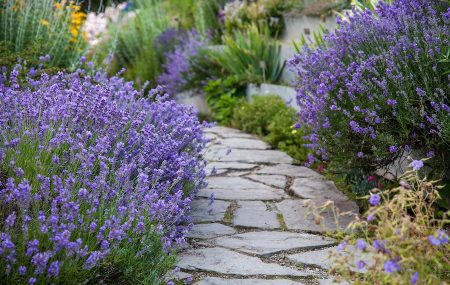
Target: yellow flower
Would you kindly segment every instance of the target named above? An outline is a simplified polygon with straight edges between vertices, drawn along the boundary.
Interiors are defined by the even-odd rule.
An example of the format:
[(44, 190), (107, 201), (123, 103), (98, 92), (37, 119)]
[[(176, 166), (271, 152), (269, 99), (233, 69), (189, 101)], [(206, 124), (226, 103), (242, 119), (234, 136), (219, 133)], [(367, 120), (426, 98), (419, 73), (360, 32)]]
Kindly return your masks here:
[(55, 5), (53, 6), (55, 6), (57, 10), (61, 10), (62, 8), (62, 7), (61, 3), (57, 2), (53, 4)]
[(292, 134), (296, 134), (297, 133), (297, 129), (296, 131), (295, 129), (291, 131)]
[(40, 22), (41, 25), (45, 26), (49, 26), (49, 21), (45, 19), (42, 19)]

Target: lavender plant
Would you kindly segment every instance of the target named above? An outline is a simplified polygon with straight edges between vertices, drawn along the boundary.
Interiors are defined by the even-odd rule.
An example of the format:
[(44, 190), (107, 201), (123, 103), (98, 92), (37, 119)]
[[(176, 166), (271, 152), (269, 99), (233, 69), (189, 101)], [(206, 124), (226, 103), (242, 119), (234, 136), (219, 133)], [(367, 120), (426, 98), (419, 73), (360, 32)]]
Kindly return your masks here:
[(442, 54), (449, 47), (450, 31), (450, 11), (448, 1), (398, 0), (391, 4), (380, 2), (374, 13), (370, 10), (356, 11), (345, 21), (340, 22), (340, 28), (334, 33), (326, 36), (323, 45), (316, 49), (306, 47), (289, 62), (299, 76), (297, 84), (297, 101), (301, 108), (299, 125), (303, 125), (312, 130), (308, 138), (317, 157), (324, 159), (331, 158), (345, 167), (363, 168), (369, 170), (391, 164), (396, 158), (413, 149), (423, 152), (433, 158), (438, 171), (443, 172), (449, 169), (450, 100), (447, 96), (450, 92), (449, 77), (444, 72), (447, 67), (441, 62)]
[(203, 182), (204, 174), (200, 153), (204, 145), (202, 128), (193, 110), (170, 101), (159, 86), (147, 94), (134, 89), (132, 84), (118, 77), (109, 78), (100, 71), (77, 70), (73, 73), (59, 73), (51, 76), (29, 71), (26, 83), (17, 79), (22, 68), (18, 64), (9, 74), (4, 69), (0, 77), (0, 104), (3, 110), (0, 117), (0, 280), (9, 284), (25, 283), (34, 284), (64, 283), (77, 284), (96, 278), (93, 282), (97, 283), (102, 274), (130, 282), (157, 284), (163, 282), (164, 269), (170, 261), (162, 249), (169, 253), (175, 245), (183, 242), (185, 234), (190, 225), (189, 212), (191, 199)]
[(192, 30), (180, 40), (179, 45), (171, 52), (166, 53), (166, 62), (163, 66), (164, 71), (158, 78), (158, 83), (165, 86), (169, 93), (174, 94), (183, 91), (187, 87), (196, 75), (192, 72), (192, 61), (209, 42), (208, 38), (201, 35), (194, 30)]

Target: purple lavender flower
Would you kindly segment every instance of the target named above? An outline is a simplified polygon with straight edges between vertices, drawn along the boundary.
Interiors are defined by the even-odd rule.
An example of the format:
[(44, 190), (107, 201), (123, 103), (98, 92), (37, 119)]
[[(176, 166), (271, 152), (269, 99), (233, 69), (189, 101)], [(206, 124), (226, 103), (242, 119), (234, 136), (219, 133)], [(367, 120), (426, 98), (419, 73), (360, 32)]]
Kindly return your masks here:
[(391, 260), (389, 260), (385, 262), (384, 267), (384, 271), (387, 273), (393, 273), (401, 270), (400, 266), (398, 265), (397, 261)]
[(449, 242), (449, 237), (447, 233), (443, 230), (439, 230), (436, 235), (429, 235), (428, 238), (429, 243), (433, 245), (434, 246), (438, 246), (446, 244)]
[(170, 51), (165, 54), (167, 62), (163, 66), (164, 72), (158, 77), (157, 82), (165, 87), (169, 93), (174, 94), (183, 91), (184, 86), (192, 79), (193, 73), (189, 72), (191, 68), (191, 59), (198, 54), (201, 48), (204, 48), (208, 41), (209, 40), (195, 31), (192, 31), (185, 36), (184, 36), (174, 50)]
[(362, 260), (360, 260), (356, 262), (357, 268), (359, 270), (365, 269), (363, 268), (366, 266), (366, 262)]
[(337, 247), (337, 250), (340, 251), (344, 250), (346, 247), (348, 243), (346, 241), (342, 241)]
[(419, 160), (413, 160), (411, 164), (410, 165), (414, 171), (419, 171), (424, 165), (423, 161)]
[(381, 200), (381, 199), (380, 195), (379, 195), (375, 193), (376, 194), (371, 194), (369, 199), (369, 203), (373, 206), (378, 206), (380, 204)]
[(373, 247), (376, 251), (384, 253), (389, 253), (389, 251), (390, 250), (386, 249), (386, 245), (387, 241), (385, 240), (374, 240), (372, 244)]
[(363, 251), (366, 250), (367, 246), (366, 242), (362, 239), (357, 239), (356, 244), (357, 248)]
[(413, 285), (417, 284), (417, 283), (419, 280), (419, 274), (420, 273), (416, 272), (411, 276), (411, 285)]

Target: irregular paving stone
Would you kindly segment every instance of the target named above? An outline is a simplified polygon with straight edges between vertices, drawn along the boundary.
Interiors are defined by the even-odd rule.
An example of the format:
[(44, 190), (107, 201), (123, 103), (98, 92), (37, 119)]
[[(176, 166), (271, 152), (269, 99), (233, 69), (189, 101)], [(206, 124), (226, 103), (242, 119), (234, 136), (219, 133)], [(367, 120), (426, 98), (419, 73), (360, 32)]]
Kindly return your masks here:
[[(335, 221), (334, 214), (329, 210), (322, 212), (321, 215), (323, 216), (325, 229), (323, 229), (320, 225), (316, 224), (313, 216), (307, 216), (308, 211), (307, 207), (303, 204), (304, 200), (285, 200), (276, 204), (277, 207), (282, 214), (285, 222), (288, 229), (293, 230), (299, 230), (317, 232), (329, 231), (333, 231), (337, 229)], [(350, 222), (354, 219), (354, 215), (341, 215), (339, 218), (339, 229), (344, 230)]]
[(302, 283), (286, 279), (277, 279), (273, 280), (261, 279), (227, 279), (215, 277), (206, 277), (206, 278), (194, 284), (197, 285), (300, 285), (305, 283)]
[(333, 244), (337, 241), (333, 239), (311, 234), (286, 232), (281, 232), (263, 231), (261, 232), (250, 232), (216, 238), (209, 241), (214, 245), (220, 246), (262, 256), (269, 256), (283, 251), (297, 249), (316, 249)]
[(207, 173), (210, 173), (215, 167), (216, 171), (223, 170), (227, 171), (230, 170), (249, 170), (254, 168), (258, 165), (254, 164), (236, 162), (211, 162), (206, 165), (205, 169)]
[(221, 126), (217, 126), (213, 127), (204, 129), (204, 132), (207, 133), (212, 133), (217, 134), (225, 138), (231, 137), (240, 138), (255, 138), (255, 137), (249, 134), (244, 133), (238, 130)]
[(281, 175), (258, 175), (253, 174), (251, 175), (245, 176), (251, 179), (258, 181), (272, 186), (280, 188), (284, 188), (286, 184), (286, 177)]
[(222, 221), (224, 217), (226, 211), (230, 204), (230, 202), (216, 200), (210, 207), (209, 203), (210, 201), (206, 199), (199, 199), (193, 201), (191, 205), (192, 210), (190, 215), (194, 222), (209, 222)]
[(289, 255), (288, 254), (287, 259), (293, 262), (300, 264), (305, 264), (317, 266), (327, 269), (331, 268), (332, 262), (331, 258), (330, 257), (330, 252), (334, 251), (337, 248), (335, 247), (331, 248), (328, 248), (319, 250), (302, 252), (300, 253)]
[(330, 181), (309, 179), (307, 178), (296, 178), (291, 188), (291, 189), (295, 195), (305, 199), (310, 199), (318, 205), (323, 204), (327, 201), (330, 200), (334, 202), (336, 207), (342, 212), (351, 211), (357, 214), (359, 210), (357, 204), (351, 200), (335, 187), (334, 183)]
[(192, 238), (204, 239), (213, 238), (225, 235), (228, 235), (236, 233), (236, 230), (231, 227), (227, 226), (217, 223), (211, 223), (207, 224), (197, 224), (193, 226), (193, 227), (188, 234), (187, 237)]
[(341, 282), (336, 281), (332, 278), (328, 278), (330, 279), (320, 279), (319, 282), (320, 285), (349, 285), (349, 283), (345, 281), (341, 281)]
[(266, 229), (276, 229), (281, 227), (274, 211), (269, 211), (264, 203), (260, 201), (239, 201), (238, 206), (239, 208), (235, 210), (234, 216), (234, 220), (233, 224), (236, 226), (248, 227)]
[(302, 271), (282, 266), (272, 263), (264, 263), (259, 258), (245, 255), (223, 248), (207, 248), (190, 250), (180, 254), (177, 266), (185, 270), (195, 270), (225, 274), (229, 274), (245, 276), (259, 275), (274, 276), (308, 276), (314, 273), (312, 271), (302, 270)]
[(266, 185), (251, 181), (241, 177), (210, 177), (205, 180), (208, 184), (207, 189), (201, 189), (198, 194), (199, 197), (210, 197), (213, 192), (216, 199), (227, 200), (279, 200), (287, 196), (283, 190), (274, 188)]
[(301, 177), (314, 178), (312, 177), (319, 178), (323, 178), (323, 176), (316, 172), (306, 167), (293, 165), (289, 164), (277, 164), (279, 165), (269, 166), (265, 166), (259, 170), (254, 173), (259, 174), (275, 174), (288, 176), (293, 177)]
[(227, 139), (222, 139), (217, 142), (223, 146), (228, 147), (235, 149), (261, 149), (263, 150), (271, 148), (268, 144), (260, 140), (255, 139), (241, 138), (225, 138)]
[(252, 163), (272, 164), (281, 163), (292, 163), (293, 159), (289, 156), (282, 152), (277, 150), (237, 149), (232, 149), (230, 153), (228, 148), (215, 146), (208, 149), (204, 154), (204, 158), (209, 161), (221, 161), (226, 162), (230, 161)]

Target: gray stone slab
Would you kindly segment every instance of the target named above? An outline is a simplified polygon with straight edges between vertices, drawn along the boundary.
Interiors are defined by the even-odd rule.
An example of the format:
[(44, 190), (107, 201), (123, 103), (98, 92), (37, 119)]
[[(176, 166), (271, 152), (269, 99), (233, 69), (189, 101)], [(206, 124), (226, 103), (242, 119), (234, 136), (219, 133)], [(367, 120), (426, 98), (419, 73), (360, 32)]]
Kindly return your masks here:
[(293, 262), (300, 264), (304, 264), (318, 266), (326, 269), (330, 269), (332, 265), (332, 260), (330, 257), (330, 253), (335, 250), (335, 246), (331, 248), (327, 248), (313, 251), (308, 251), (290, 255), (287, 256), (287, 259)]
[(319, 178), (323, 178), (323, 176), (316, 172), (306, 167), (293, 165), (291, 164), (277, 164), (279, 165), (269, 166), (265, 166), (263, 167), (259, 170), (254, 173), (259, 174), (270, 174), (274, 175), (275, 174), (288, 176), (293, 177), (303, 177), (312, 178), (310, 177)]
[(206, 278), (196, 283), (196, 285), (301, 285), (305, 283), (302, 283), (286, 279), (276, 279), (272, 280), (262, 279), (255, 279), (251, 278), (247, 279), (227, 279), (215, 277), (206, 277)]
[(287, 196), (283, 190), (275, 188), (240, 177), (210, 177), (205, 180), (208, 184), (207, 189), (201, 189), (198, 194), (199, 197), (210, 197), (213, 192), (214, 194), (214, 198), (222, 200), (279, 200)]
[(245, 176), (253, 180), (255, 180), (263, 183), (269, 185), (280, 188), (284, 188), (286, 184), (286, 177), (282, 175), (259, 175), (253, 174), (251, 175)]
[(238, 130), (226, 127), (220, 126), (213, 126), (215, 127), (203, 129), (205, 133), (213, 133), (225, 138), (257, 138), (249, 134), (244, 133)]
[(288, 163), (292, 163), (293, 159), (285, 153), (277, 150), (239, 149), (232, 149), (230, 153), (228, 148), (224, 147), (213, 146), (208, 149), (204, 154), (204, 158), (209, 161), (220, 161), (227, 162), (232, 161), (236, 162), (257, 163), (267, 164)]
[(233, 224), (236, 226), (257, 228), (266, 229), (277, 229), (281, 227), (274, 211), (270, 211), (264, 203), (260, 201), (239, 201), (238, 206), (239, 208), (235, 210), (234, 215), (234, 220)]
[(197, 199), (192, 202), (191, 209), (191, 217), (194, 222), (209, 222), (222, 221), (224, 217), (226, 211), (230, 204), (230, 202), (215, 200), (213, 204), (209, 205), (209, 199)]
[(319, 284), (322, 285), (349, 285), (349, 283), (345, 281), (335, 281), (335, 279), (333, 278), (330, 278), (326, 279), (319, 279)]
[(310, 199), (318, 205), (323, 204), (329, 200), (333, 201), (335, 205), (342, 212), (351, 211), (357, 214), (359, 210), (357, 205), (354, 201), (350, 200), (347, 196), (336, 188), (333, 182), (320, 179), (300, 178), (296, 178), (291, 188), (292, 192), (297, 196), (301, 198)]
[(180, 254), (177, 266), (183, 269), (194, 271), (194, 270), (224, 274), (230, 274), (244, 276), (251, 276), (255, 275), (296, 277), (309, 276), (313, 274), (313, 271), (305, 270), (300, 271), (296, 269), (285, 267), (272, 263), (264, 263), (259, 258), (242, 254), (223, 248), (216, 248), (206, 248), (190, 250)]
[[(338, 228), (335, 221), (334, 215), (331, 210), (327, 210), (321, 213), (323, 217), (324, 229), (320, 224), (316, 223), (314, 216), (307, 216), (308, 211), (307, 207), (303, 204), (304, 200), (285, 200), (276, 204), (277, 207), (282, 214), (285, 222), (288, 229), (293, 230), (299, 230), (315, 232), (333, 231)], [(343, 231), (354, 218), (354, 215), (341, 215), (338, 220), (339, 220), (339, 229)]]
[(217, 172), (221, 171), (225, 172), (231, 170), (250, 170), (258, 166), (256, 165), (258, 164), (254, 164), (235, 162), (211, 162), (206, 165), (205, 169), (207, 173), (209, 173), (215, 168)]
[(241, 138), (226, 138), (218, 141), (219, 144), (226, 147), (241, 149), (261, 149), (263, 150), (271, 148), (268, 144), (262, 141), (257, 139)]
[(311, 234), (286, 232), (272, 231), (264, 231), (260, 232), (250, 232), (228, 236), (221, 237), (210, 240), (211, 244), (223, 247), (237, 250), (242, 252), (264, 256), (268, 256), (285, 251), (296, 249), (298, 250), (303, 249), (315, 249), (334, 244), (336, 241), (333, 239)]
[(235, 234), (236, 230), (231, 227), (227, 226), (217, 223), (210, 223), (208, 224), (197, 224), (193, 226), (193, 227), (188, 234), (187, 237), (191, 238), (206, 239), (213, 238), (225, 235)]

